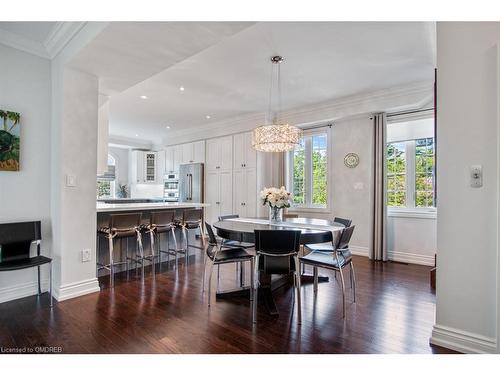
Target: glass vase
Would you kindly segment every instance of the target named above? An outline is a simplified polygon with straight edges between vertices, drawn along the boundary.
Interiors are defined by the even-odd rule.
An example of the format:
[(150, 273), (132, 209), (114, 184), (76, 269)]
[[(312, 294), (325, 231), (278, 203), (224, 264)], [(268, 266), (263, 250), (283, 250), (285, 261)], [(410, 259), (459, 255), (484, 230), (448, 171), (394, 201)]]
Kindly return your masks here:
[(269, 210), (269, 218), (270, 224), (277, 223), (281, 223), (283, 220), (283, 209), (278, 207), (270, 207)]

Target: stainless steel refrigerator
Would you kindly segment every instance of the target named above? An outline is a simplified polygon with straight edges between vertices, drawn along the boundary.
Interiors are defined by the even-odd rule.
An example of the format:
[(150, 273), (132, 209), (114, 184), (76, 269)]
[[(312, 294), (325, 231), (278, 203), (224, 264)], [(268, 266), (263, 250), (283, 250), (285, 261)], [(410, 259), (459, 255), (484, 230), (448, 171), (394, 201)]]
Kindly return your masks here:
[(194, 163), (192, 164), (182, 164), (179, 168), (179, 201), (189, 203), (203, 203), (204, 191), (203, 187), (204, 183), (204, 163)]

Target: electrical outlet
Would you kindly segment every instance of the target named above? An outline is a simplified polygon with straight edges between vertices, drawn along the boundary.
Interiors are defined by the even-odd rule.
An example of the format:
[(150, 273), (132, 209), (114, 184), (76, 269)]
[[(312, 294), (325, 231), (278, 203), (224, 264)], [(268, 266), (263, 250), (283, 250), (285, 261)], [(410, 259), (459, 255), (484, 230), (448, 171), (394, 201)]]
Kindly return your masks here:
[(82, 262), (89, 262), (91, 259), (91, 250), (89, 249), (85, 249), (83, 250), (82, 251)]

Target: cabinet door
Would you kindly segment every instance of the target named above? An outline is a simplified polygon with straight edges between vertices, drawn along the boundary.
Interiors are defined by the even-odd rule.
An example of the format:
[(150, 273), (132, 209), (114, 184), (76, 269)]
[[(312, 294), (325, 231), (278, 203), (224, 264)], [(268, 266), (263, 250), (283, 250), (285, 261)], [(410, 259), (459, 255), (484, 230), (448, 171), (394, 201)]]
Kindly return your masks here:
[(157, 179), (157, 156), (155, 152), (145, 152), (144, 155), (145, 177), (145, 181), (146, 183), (155, 184)]
[(233, 213), (233, 202), (232, 175), (232, 171), (223, 171), (219, 172), (219, 176), (220, 174), (219, 181), (219, 199), (220, 205), (219, 203), (220, 208), (219, 209), (220, 215), (229, 215)]
[(193, 145), (192, 143), (189, 143), (181, 145), (182, 149), (182, 164), (187, 164), (192, 163), (194, 162), (193, 149)]
[(245, 134), (237, 134), (233, 136), (233, 158), (234, 160), (233, 167), (235, 170), (240, 169), (244, 167), (245, 159), (245, 152), (246, 148), (245, 139)]
[(246, 217), (257, 217), (257, 206), (258, 202), (257, 191), (257, 182), (256, 171), (255, 167), (250, 169), (245, 169), (245, 200), (244, 200), (246, 211)]
[(219, 173), (215, 172), (209, 172), (206, 174), (205, 195), (205, 202), (211, 205), (205, 208), (205, 219), (210, 225), (218, 220), (219, 212)]
[(144, 152), (142, 151), (132, 151), (136, 154), (134, 158), (136, 163), (136, 181), (141, 184), (146, 182), (145, 179), (145, 161)]
[(247, 191), (245, 179), (245, 171), (241, 169), (235, 169), (233, 172), (233, 213), (237, 214), (241, 217), (247, 217), (245, 204), (245, 200), (247, 195)]
[(165, 150), (165, 173), (170, 173), (174, 171), (174, 148), (172, 147), (167, 147)]
[(244, 146), (241, 148), (245, 149), (245, 160), (244, 162), (245, 168), (256, 168), (257, 152), (252, 146), (252, 134), (253, 133), (249, 132), (244, 134)]
[(233, 137), (231, 136), (219, 138), (220, 155), (219, 160), (219, 166), (221, 170), (231, 170), (233, 167)]
[(221, 151), (218, 139), (211, 139), (206, 141), (206, 169), (209, 170), (213, 171), (218, 170)]
[(173, 170), (176, 172), (180, 171), (179, 170), (179, 166), (182, 162), (182, 147), (181, 145), (177, 145), (173, 147)]
[(193, 143), (193, 157), (194, 163), (205, 163), (205, 141), (199, 141)]

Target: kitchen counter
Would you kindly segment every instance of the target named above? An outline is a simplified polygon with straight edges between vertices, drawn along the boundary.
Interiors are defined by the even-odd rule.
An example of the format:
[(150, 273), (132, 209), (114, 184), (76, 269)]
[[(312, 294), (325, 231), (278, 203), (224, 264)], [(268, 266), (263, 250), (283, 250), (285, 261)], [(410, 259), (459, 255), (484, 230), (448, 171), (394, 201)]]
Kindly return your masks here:
[(202, 208), (210, 205), (206, 203), (196, 203), (174, 202), (143, 203), (119, 203), (113, 204), (109, 203), (97, 202), (96, 205), (96, 209), (97, 213), (106, 212), (136, 211), (145, 211), (167, 209), (180, 209), (178, 210), (189, 208)]

